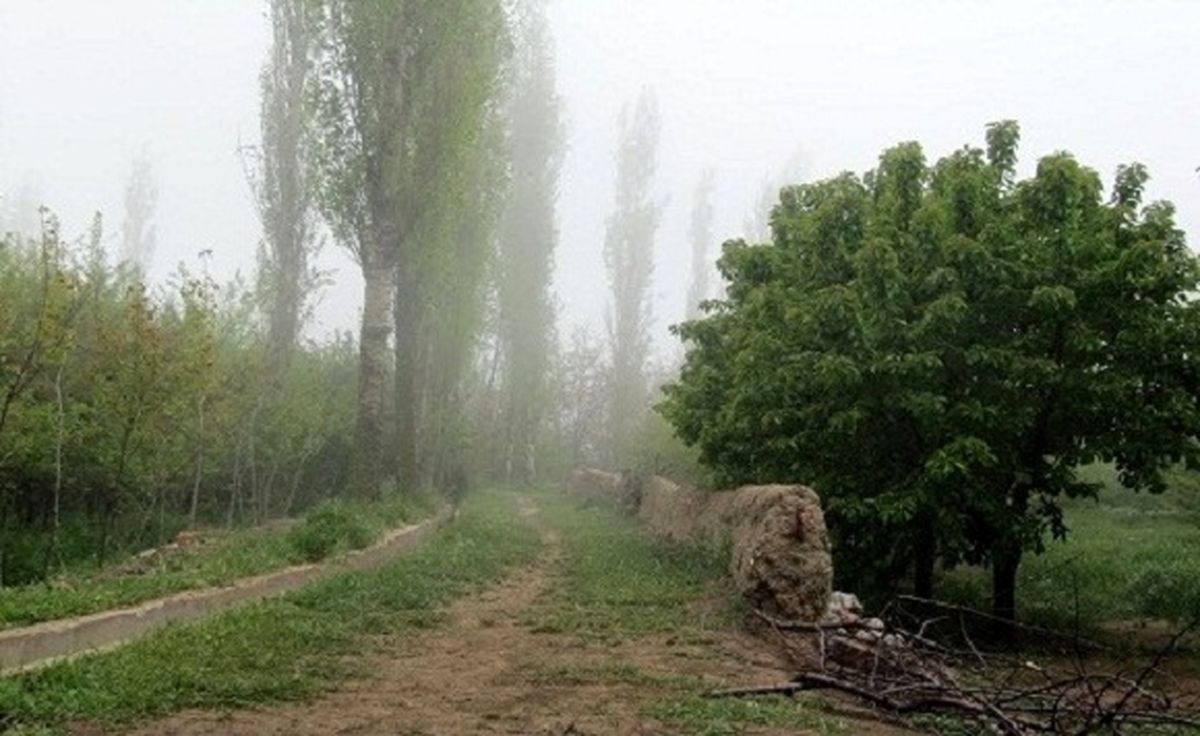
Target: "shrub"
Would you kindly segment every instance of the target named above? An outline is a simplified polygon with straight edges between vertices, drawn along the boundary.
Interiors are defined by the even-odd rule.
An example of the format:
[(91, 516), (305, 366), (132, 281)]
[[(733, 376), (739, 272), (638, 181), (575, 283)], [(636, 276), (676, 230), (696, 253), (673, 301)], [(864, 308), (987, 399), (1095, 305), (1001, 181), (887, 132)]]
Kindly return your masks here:
[(335, 552), (363, 548), (372, 543), (374, 537), (367, 523), (353, 507), (341, 501), (326, 501), (309, 512), (301, 522), (288, 533), (289, 542), (298, 554), (307, 561), (314, 562), (325, 559)]
[(1200, 581), (1195, 580), (1194, 571), (1186, 569), (1181, 565), (1173, 567), (1155, 567), (1144, 570), (1130, 582), (1127, 598), (1136, 601), (1139, 609), (1138, 613), (1148, 617), (1180, 621), (1200, 615)]

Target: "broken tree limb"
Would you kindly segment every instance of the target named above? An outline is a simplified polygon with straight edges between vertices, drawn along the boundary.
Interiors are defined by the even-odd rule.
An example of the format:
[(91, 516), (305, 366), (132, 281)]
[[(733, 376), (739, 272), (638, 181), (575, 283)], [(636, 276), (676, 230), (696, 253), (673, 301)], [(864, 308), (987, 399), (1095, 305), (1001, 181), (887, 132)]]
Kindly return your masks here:
[[(861, 610), (830, 612), (822, 621), (788, 621), (758, 610), (752, 614), (769, 625), (791, 651), (806, 651), (799, 643), (816, 641), (800, 673), (789, 682), (708, 692), (710, 698), (749, 697), (772, 695), (793, 696), (804, 691), (824, 690), (848, 696), (884, 715), (900, 718), (920, 713), (950, 715), (967, 719), (1000, 736), (1087, 736), (1100, 733), (1119, 734), (1137, 727), (1200, 728), (1200, 709), (1194, 700), (1185, 702), (1162, 690), (1162, 666), (1186, 636), (1200, 629), (1200, 620), (1182, 628), (1141, 669), (1125, 668), (1113, 673), (1090, 671), (1078, 645), (1072, 667), (1037, 664), (1013, 652), (982, 651), (972, 639), (963, 615), (979, 613), (956, 605), (908, 597), (935, 610), (938, 615), (920, 621), (900, 606), (889, 607), (891, 621), (862, 618)], [(1080, 641), (1076, 636), (1028, 626), (1039, 635)], [(958, 625), (947, 628), (938, 624), (956, 621)]]

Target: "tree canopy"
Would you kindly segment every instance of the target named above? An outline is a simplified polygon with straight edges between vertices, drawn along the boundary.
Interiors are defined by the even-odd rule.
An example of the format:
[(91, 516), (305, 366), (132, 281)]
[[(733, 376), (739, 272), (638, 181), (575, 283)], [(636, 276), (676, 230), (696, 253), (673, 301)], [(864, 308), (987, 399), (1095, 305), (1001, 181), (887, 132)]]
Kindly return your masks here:
[(1023, 552), (1039, 550), (1048, 535), (1066, 535), (1060, 500), (1097, 491), (1077, 477), (1076, 468), (1097, 461), (1114, 462), (1123, 484), (1134, 490), (1161, 491), (1165, 467), (1196, 458), (1200, 357), (1200, 314), (1193, 299), (1200, 273), (1168, 202), (1142, 203), (1147, 171), (1139, 164), (1120, 167), (1108, 198), (1099, 175), (1064, 152), (1044, 157), (1030, 178), (1016, 180), (1018, 126), (1010, 120), (988, 126), (986, 149), (964, 147), (930, 166), (917, 143), (903, 143), (884, 152), (875, 171), (785, 188), (771, 216), (773, 243), (727, 242), (719, 265), (729, 291), (704, 317), (675, 328), (688, 346), (685, 366), (660, 409), (686, 442), (699, 446), (704, 461), (729, 481), (803, 481), (821, 491), (838, 541), (841, 574), (875, 573), (887, 579), (913, 569), (917, 590), (928, 593), (936, 560), (991, 564), (995, 612), (1012, 617), (1016, 572)]

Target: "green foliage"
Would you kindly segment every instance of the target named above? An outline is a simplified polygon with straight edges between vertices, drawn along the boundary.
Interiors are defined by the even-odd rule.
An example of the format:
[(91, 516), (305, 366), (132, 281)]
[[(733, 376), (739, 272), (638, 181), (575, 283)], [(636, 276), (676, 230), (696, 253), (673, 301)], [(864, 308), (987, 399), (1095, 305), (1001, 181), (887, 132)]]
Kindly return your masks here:
[(576, 328), (568, 344), (559, 349), (550, 378), (549, 404), (556, 408), (550, 416), (543, 440), (543, 465), (558, 477), (565, 477), (577, 467), (602, 466), (607, 443), (607, 413), (611, 408), (607, 390), (609, 379), (603, 347), (596, 336), (585, 328)]
[(995, 574), (995, 608), (1011, 614), (1013, 582), (1023, 551), (1042, 549), (1047, 536), (1064, 536), (1061, 499), (1092, 495), (1096, 487), (1078, 478), (1076, 468), (1098, 460), (1114, 463), (1123, 484), (1135, 490), (1162, 491), (1166, 467), (1195, 458), (1200, 380), (1200, 309), (1194, 299), (1200, 272), (1167, 203), (1140, 203), (1146, 171), (1138, 165), (1120, 168), (1111, 198), (1105, 199), (1099, 176), (1063, 152), (1042, 159), (1031, 179), (1014, 181), (1018, 127), (1009, 121), (988, 127), (988, 151), (966, 147), (929, 166), (919, 145), (907, 142), (884, 152), (875, 171), (786, 188), (772, 216), (773, 244), (727, 243), (720, 267), (728, 283), (728, 298), (712, 305), (707, 317), (677, 328), (689, 351), (680, 380), (669, 388), (661, 411), (726, 481), (807, 481), (822, 493), (837, 539), (839, 568), (861, 587), (865, 575), (892, 582), (907, 568), (915, 570), (917, 588), (928, 587), (935, 559), (991, 563)]
[(512, 512), (511, 499), (492, 493), (472, 497), (455, 525), (403, 559), (378, 570), (343, 575), (276, 600), (239, 609), (200, 623), (175, 627), (121, 649), (54, 666), (34, 674), (0, 680), (0, 712), (25, 725), (51, 725), (83, 721), (116, 724), (188, 708), (228, 708), (305, 698), (356, 673), (348, 669), (345, 656), (365, 646), (365, 635), (397, 633), (432, 622), (435, 610), (474, 586), (491, 582), (512, 566), (533, 560), (538, 551), (538, 539)]
[(307, 561), (316, 562), (339, 552), (365, 548), (377, 540), (381, 534), (405, 522), (413, 521), (427, 514), (432, 508), (428, 500), (393, 491), (383, 502), (366, 503), (334, 499), (323, 502), (307, 513), (299, 524), (288, 531), (287, 540), (297, 554)]
[(353, 550), (365, 548), (373, 541), (370, 531), (360, 517), (344, 502), (330, 500), (323, 503), (307, 514), (301, 522), (288, 532), (288, 541), (305, 560), (312, 562), (322, 560), (337, 551)]
[(637, 425), (628, 441), (624, 443), (620, 453), (620, 467), (641, 476), (662, 475), (678, 482), (700, 487), (713, 487), (712, 473), (699, 462), (699, 453), (694, 447), (690, 447), (677, 437), (673, 428), (662, 416), (656, 413), (651, 413), (644, 416)]
[[(1195, 473), (1171, 472), (1171, 487), (1162, 495), (1134, 494), (1118, 485), (1113, 468), (1099, 465), (1080, 470), (1080, 475), (1103, 486), (1096, 500), (1081, 499), (1064, 503), (1064, 522), (1070, 533), (1065, 540), (1048, 542), (1044, 553), (1027, 561), (1020, 570), (1018, 608), (1022, 619), (1061, 630), (1073, 631), (1077, 622), (1094, 636), (1102, 636), (1106, 625), (1129, 625), (1144, 618), (1186, 622), (1200, 613), (1200, 516), (1186, 505), (1194, 494)], [(947, 572), (938, 583), (937, 596), (977, 607), (987, 604), (988, 582), (984, 571), (972, 566)]]
[[(376, 495), (390, 457), (402, 482), (414, 487), (452, 472), (451, 458), (461, 453), (464, 442), (461, 390), (483, 314), (484, 278), (491, 261), (498, 204), (505, 172), (499, 150), (503, 135), (495, 101), (508, 36), (503, 4), (494, 0), (392, 2), (381, 0), (331, 0), (320, 4), (317, 22), (320, 43), (312, 82), (314, 146), (310, 156), (316, 181), (316, 203), (340, 243), (352, 251), (363, 268), (364, 292), (354, 484), (363, 494)], [(394, 453), (385, 453), (384, 386), (390, 375), (395, 384)], [(387, 361), (388, 334), (396, 326), (395, 361)]]
[(259, 521), (300, 509), (338, 489), (344, 481), (356, 376), (353, 344), (345, 338), (300, 350), (282, 376), (271, 371), (254, 296), (236, 283), (224, 287), (181, 268), (169, 286), (153, 291), (139, 281), (138, 271), (109, 267), (104, 258), (99, 219), (83, 241), (70, 244), (59, 237), (54, 219), (48, 215), (40, 243), (10, 238), (0, 250), (0, 585), (26, 584), (89, 558), (101, 563), (122, 551), (161, 544), (191, 522)]
[(544, 1), (528, 0), (517, 5), (514, 21), (515, 45), (507, 94), (509, 185), (498, 227), (497, 256), (494, 269), (497, 350), (503, 373), (497, 399), (496, 431), (492, 432), (491, 464), (508, 481), (514, 479), (529, 483), (537, 472), (537, 445), (554, 402), (547, 392), (553, 356), (555, 311), (551, 289), (558, 236), (556, 207), (565, 136), (561, 99), (557, 93), (553, 43), (550, 36)]

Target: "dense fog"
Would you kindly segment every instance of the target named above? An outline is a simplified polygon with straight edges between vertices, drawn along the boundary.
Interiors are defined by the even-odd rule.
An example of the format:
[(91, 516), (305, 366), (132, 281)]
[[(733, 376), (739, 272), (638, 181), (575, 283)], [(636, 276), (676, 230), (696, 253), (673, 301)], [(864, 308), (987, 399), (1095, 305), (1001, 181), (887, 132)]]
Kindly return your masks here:
[[(1151, 170), (1148, 197), (1174, 201), (1184, 231), (1200, 232), (1200, 145), (1196, 138), (1195, 56), (1200, 45), (1200, 8), (1189, 2), (1101, 3), (914, 4), (897, 2), (795, 3), (782, 0), (661, 0), (555, 0), (549, 10), (567, 126), (555, 287), (563, 322), (602, 328), (607, 285), (600, 277), (604, 222), (613, 200), (617, 113), (645, 86), (655, 89), (662, 109), (662, 142), (654, 190), (666, 205), (656, 245), (654, 337), (662, 358), (677, 352), (665, 328), (685, 315), (692, 194), (705, 168), (714, 169), (714, 234), (720, 240), (743, 235), (766, 187), (870, 168), (879, 149), (903, 140), (920, 140), (933, 157), (978, 139), (985, 122), (1008, 117), (1022, 122), (1022, 172), (1044, 154), (1067, 148), (1109, 179), (1119, 162), (1141, 161)], [(80, 2), (76, 0), (6, 0), (0, 7), (0, 189), (9, 208), (22, 201), (46, 203), (62, 217), (67, 235), (78, 235), (96, 209), (106, 214), (113, 248), (119, 236), (122, 193), (137, 155), (148, 155), (159, 183), (158, 245), (151, 273), (161, 280), (181, 261), (195, 262), (198, 251), (212, 249), (211, 270), (222, 278), (251, 269), (260, 232), (237, 149), (258, 139), (258, 73), (270, 45), (270, 31), (262, 4), (248, 0)], [(313, 336), (355, 327), (361, 299), (359, 276), (344, 250), (329, 245), (319, 263), (334, 274), (307, 332)]]

